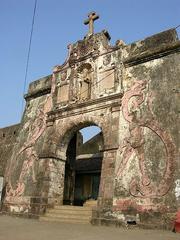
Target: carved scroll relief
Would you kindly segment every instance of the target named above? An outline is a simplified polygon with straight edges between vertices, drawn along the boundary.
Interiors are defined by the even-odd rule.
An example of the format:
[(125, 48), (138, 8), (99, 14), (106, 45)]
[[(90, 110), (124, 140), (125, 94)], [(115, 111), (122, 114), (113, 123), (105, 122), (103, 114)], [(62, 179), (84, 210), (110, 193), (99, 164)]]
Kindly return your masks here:
[[(135, 154), (138, 160), (140, 173), (138, 179), (136, 175), (130, 180), (129, 190), (130, 194), (136, 197), (148, 197), (153, 198), (161, 196), (166, 195), (170, 188), (172, 184), (173, 177), (175, 165), (175, 146), (169, 133), (163, 129), (161, 127), (153, 112), (152, 107), (152, 99), (151, 92), (147, 93), (146, 89), (148, 83), (145, 81), (136, 81), (132, 87), (124, 94), (122, 101), (122, 110), (124, 118), (129, 124), (129, 137), (125, 138), (123, 146), (121, 146), (122, 160), (119, 165), (116, 172), (117, 178), (121, 178), (122, 175), (132, 155)], [(152, 179), (149, 173), (146, 162), (145, 146), (147, 146), (145, 135), (145, 133), (147, 130), (157, 136), (162, 144), (164, 154), (165, 152), (164, 158), (165, 166), (158, 182), (158, 176), (156, 179)]]
[[(34, 184), (37, 181), (35, 171), (35, 167), (37, 164), (38, 156), (35, 147), (36, 143), (45, 131), (46, 127), (47, 112), (49, 112), (52, 108), (52, 97), (54, 93), (55, 87), (55, 77), (53, 74), (52, 80), (51, 93), (45, 98), (44, 102), (40, 105), (38, 109), (36, 109), (36, 113), (35, 117), (24, 124), (24, 128), (22, 130), (22, 134), (25, 134), (27, 128), (29, 128), (26, 139), (22, 146), (18, 146), (19, 150), (14, 152), (10, 160), (9, 166), (7, 170), (7, 184), (5, 201), (10, 202), (17, 198), (22, 196), (24, 194), (26, 185), (25, 184), (30, 178)], [(16, 171), (19, 168), (20, 172), (19, 176), (16, 177), (16, 182), (14, 182), (13, 176)], [(17, 165), (22, 161), (23, 161), (20, 168)], [(33, 100), (32, 103), (33, 106)]]

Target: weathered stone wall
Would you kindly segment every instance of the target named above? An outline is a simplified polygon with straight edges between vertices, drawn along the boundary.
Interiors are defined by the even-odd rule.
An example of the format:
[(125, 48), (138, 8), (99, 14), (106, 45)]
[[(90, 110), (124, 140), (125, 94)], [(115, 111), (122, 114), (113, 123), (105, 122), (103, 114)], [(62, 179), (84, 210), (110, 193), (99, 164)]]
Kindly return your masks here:
[[(176, 211), (179, 204), (179, 193), (177, 193), (179, 178), (179, 172), (178, 149), (179, 145), (178, 132), (178, 107), (179, 103), (178, 96), (178, 91), (180, 68), (180, 56), (178, 50), (174, 52), (173, 47), (178, 45), (177, 38), (174, 29), (154, 36), (126, 47), (124, 61), (125, 68), (123, 85), (125, 92), (122, 101), (122, 112), (121, 112), (119, 133), (121, 137), (116, 164), (116, 173), (114, 195), (114, 212), (109, 214), (116, 218), (125, 218), (126, 214), (132, 220), (139, 221), (147, 225), (156, 222), (160, 225), (163, 224), (167, 226), (173, 220), (165, 213)], [(168, 52), (171, 48), (173, 52)]]
[[(7, 184), (7, 192), (6, 197), (4, 203), (4, 208), (13, 213), (24, 214), (29, 214), (35, 208), (34, 203), (32, 197), (36, 196), (38, 187), (37, 184), (37, 178), (39, 166), (40, 164), (38, 155), (39, 151), (42, 147), (42, 143), (38, 141), (45, 129), (46, 123), (46, 112), (50, 110), (52, 105), (51, 92), (51, 85), (50, 76), (47, 77), (35, 82), (30, 85), (28, 93), (25, 97), (27, 102), (24, 114), (18, 134), (18, 143), (14, 146), (12, 155), (8, 160), (8, 162), (5, 176), (5, 180)], [(43, 201), (38, 199), (40, 202)]]
[(162, 226), (170, 224), (173, 215), (179, 205), (179, 184), (180, 166), (177, 153), (179, 145), (177, 120), (179, 100), (178, 96), (179, 92), (178, 85), (180, 70), (180, 44), (175, 31), (172, 29), (126, 46), (121, 40), (113, 47), (108, 44), (109, 36), (106, 31), (86, 37), (84, 40), (69, 46), (69, 54), (65, 64), (54, 67), (53, 74), (30, 84), (28, 93), (25, 97), (27, 102), (25, 111), (19, 131), (17, 144), (13, 147), (13, 153), (9, 159), (5, 175), (7, 184), (7, 191), (4, 208), (8, 211), (20, 214), (37, 215), (44, 213), (47, 207), (56, 204), (62, 204), (64, 184), (64, 170), (68, 145), (73, 135), (83, 127), (94, 125), (101, 127), (104, 140), (101, 179), (97, 209), (93, 218), (93, 223), (106, 222), (120, 223), (130, 221), (135, 221), (142, 225), (146, 223)]
[(11, 156), (12, 155), (12, 151), (13, 147), (17, 144), (17, 137), (19, 132), (20, 124), (16, 124), (8, 127), (2, 128), (0, 130), (0, 176), (4, 176), (5, 175), (5, 171), (7, 163), (7, 162)]

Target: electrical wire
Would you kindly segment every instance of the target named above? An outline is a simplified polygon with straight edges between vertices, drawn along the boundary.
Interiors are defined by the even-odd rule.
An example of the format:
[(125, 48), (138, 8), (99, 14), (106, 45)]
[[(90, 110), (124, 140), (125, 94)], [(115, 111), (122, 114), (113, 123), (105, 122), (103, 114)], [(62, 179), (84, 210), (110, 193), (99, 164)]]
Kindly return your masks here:
[[(27, 78), (28, 72), (29, 62), (31, 49), (32, 41), (34, 26), (36, 12), (37, 4), (37, 0), (35, 0), (34, 5), (33, 13), (32, 18), (31, 30), (30, 33), (29, 42), (27, 54), (27, 58), (25, 70), (24, 82), (23, 89), (23, 96), (24, 96), (27, 82)], [(23, 114), (24, 102), (24, 98), (22, 100), (22, 109), (21, 114)]]

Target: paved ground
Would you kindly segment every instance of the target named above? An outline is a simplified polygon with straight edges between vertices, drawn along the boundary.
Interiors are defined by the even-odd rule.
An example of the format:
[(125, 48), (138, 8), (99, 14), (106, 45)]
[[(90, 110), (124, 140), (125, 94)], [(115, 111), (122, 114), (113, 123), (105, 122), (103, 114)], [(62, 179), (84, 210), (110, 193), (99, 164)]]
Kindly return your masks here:
[(0, 240), (108, 240), (142, 240), (180, 240), (180, 234), (176, 234), (171, 232), (158, 230), (152, 230), (126, 229), (111, 227), (100, 227), (88, 225), (72, 224), (50, 223), (44, 222), (40, 222), (37, 220), (17, 218), (16, 217), (4, 216), (0, 215)]

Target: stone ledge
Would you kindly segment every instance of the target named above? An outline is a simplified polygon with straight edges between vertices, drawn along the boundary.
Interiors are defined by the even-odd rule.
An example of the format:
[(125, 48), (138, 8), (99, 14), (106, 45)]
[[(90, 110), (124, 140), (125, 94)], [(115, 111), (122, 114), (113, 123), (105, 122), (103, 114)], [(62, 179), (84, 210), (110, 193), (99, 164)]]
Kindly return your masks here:
[(177, 41), (177, 42), (169, 44), (163, 44), (159, 47), (157, 47), (152, 50), (153, 49), (144, 51), (146, 52), (139, 53), (128, 58), (123, 61), (125, 67), (129, 67), (146, 62), (171, 54), (178, 52), (180, 52), (180, 41)]
[(41, 96), (48, 94), (51, 92), (51, 87), (47, 87), (40, 89), (30, 93), (24, 95), (24, 99), (27, 101)]
[(89, 112), (112, 107), (119, 106), (121, 105), (121, 99), (123, 95), (124, 94), (120, 92), (120, 93), (113, 94), (105, 97), (103, 97), (96, 99), (92, 99), (85, 102), (79, 103), (74, 103), (62, 108), (56, 109), (47, 113), (48, 117), (47, 122), (51, 121), (50, 122), (60, 118), (65, 118), (67, 117)]

